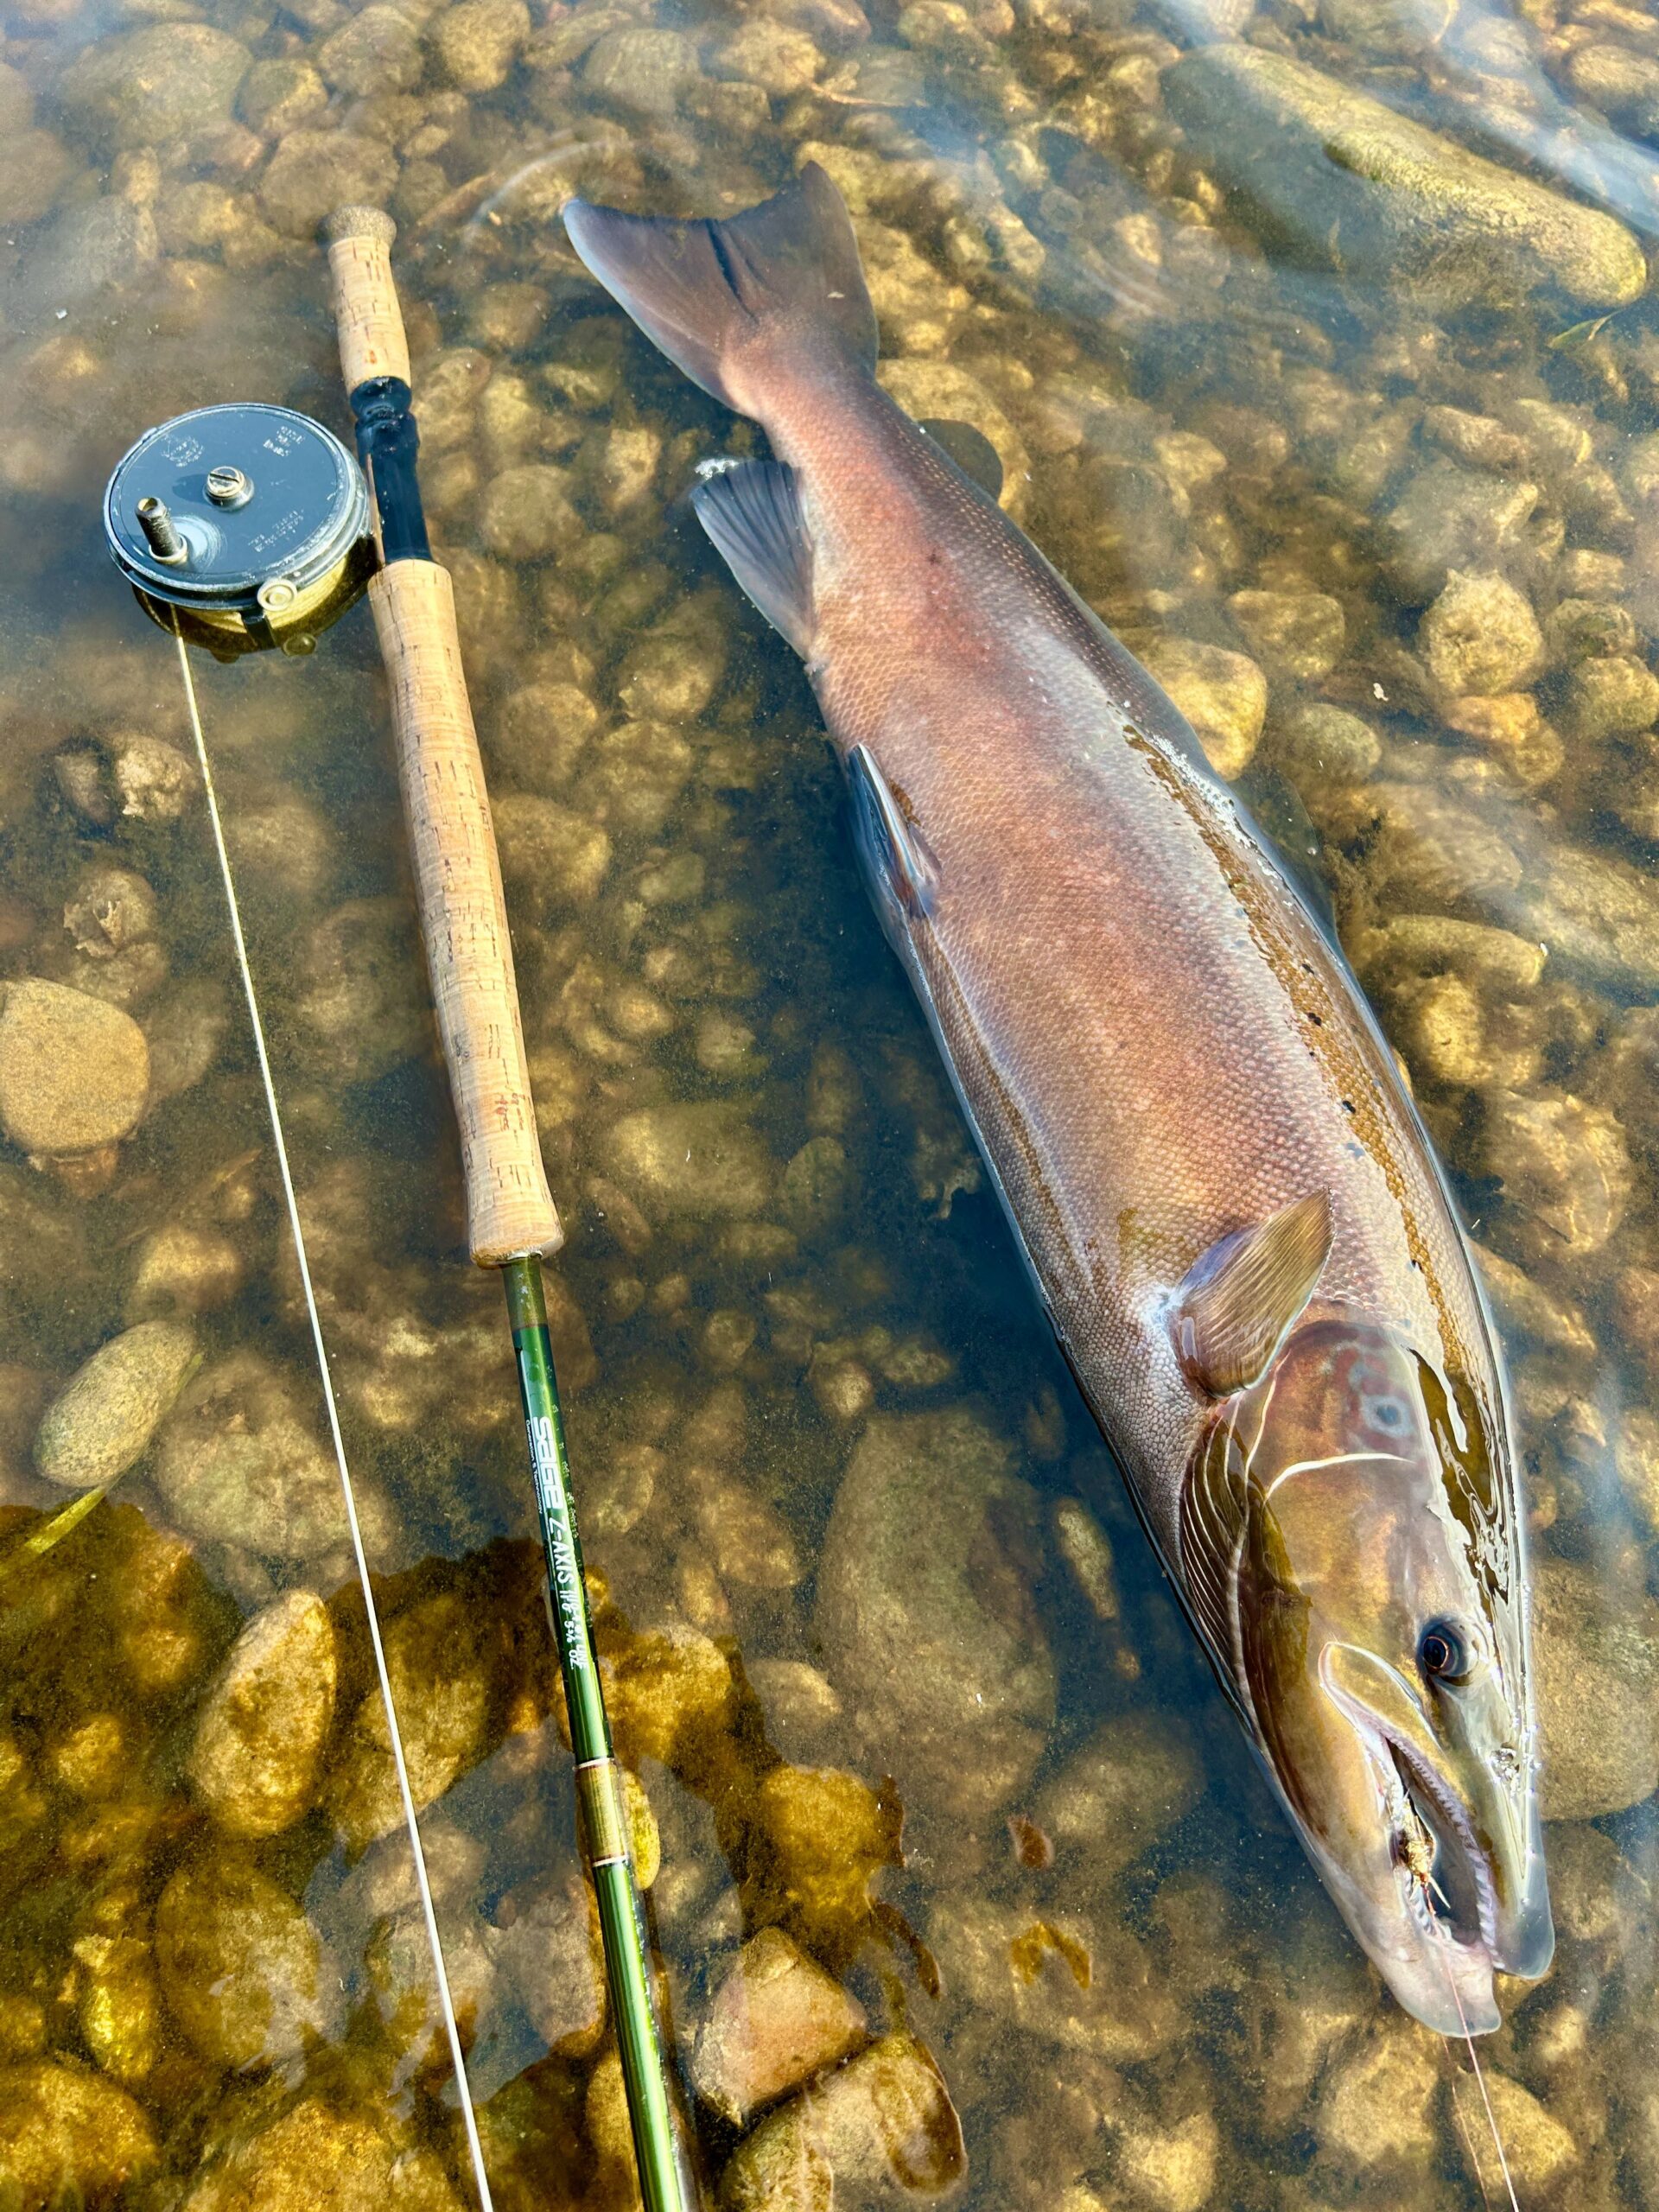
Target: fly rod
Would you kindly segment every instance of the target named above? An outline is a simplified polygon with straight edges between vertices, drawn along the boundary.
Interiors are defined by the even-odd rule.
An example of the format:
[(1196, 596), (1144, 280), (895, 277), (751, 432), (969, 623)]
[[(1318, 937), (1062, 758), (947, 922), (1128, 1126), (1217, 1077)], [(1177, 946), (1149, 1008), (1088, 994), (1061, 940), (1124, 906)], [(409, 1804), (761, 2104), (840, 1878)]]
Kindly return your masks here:
[(563, 1236), (546, 1179), (532, 1106), (498, 855), (460, 652), (450, 575), (431, 556), (419, 491), (408, 351), (389, 257), (396, 226), (381, 210), (348, 206), (324, 226), (342, 367), (378, 524), (380, 562), (368, 593), (390, 685), (399, 776), (433, 995), (461, 1143), (472, 1261), (503, 1274), (576, 1774), (584, 1851), (597, 1899), (610, 1997), (645, 2212), (695, 2212), (696, 2198), (673, 2104), (652, 1985), (648, 1943), (588, 1610), (543, 1285), (542, 1260), (559, 1249)]

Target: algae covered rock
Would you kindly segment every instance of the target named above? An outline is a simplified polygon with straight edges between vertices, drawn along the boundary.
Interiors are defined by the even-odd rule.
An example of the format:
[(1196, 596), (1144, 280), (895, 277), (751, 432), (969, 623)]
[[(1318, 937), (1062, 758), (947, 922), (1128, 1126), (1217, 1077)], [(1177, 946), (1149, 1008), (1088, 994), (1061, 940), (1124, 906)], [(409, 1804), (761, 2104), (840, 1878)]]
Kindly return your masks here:
[[(387, 1624), (384, 1641), (393, 1706), (397, 1714), (410, 1793), (417, 1810), (440, 1796), (478, 1752), (486, 1719), (488, 1688), (478, 1639), (479, 1624), (457, 1593), (447, 1591), (421, 1602)], [(403, 1802), (392, 1757), (385, 1703), (377, 1685), (364, 1696), (352, 1721), (330, 1787), (331, 1809), (349, 1850), (359, 1852), (403, 1819)]]
[(435, 2151), (416, 2147), (383, 2098), (373, 2113), (352, 2108), (334, 2098), (309, 2094), (273, 2120), (259, 2114), (211, 2146), (183, 2205), (185, 2212), (295, 2212), (327, 2204), (328, 2212), (461, 2212), (461, 2205)]
[(1242, 774), (1253, 758), (1262, 733), (1268, 702), (1268, 685), (1260, 668), (1249, 657), (1214, 645), (1178, 637), (1136, 639), (1136, 653), (1191, 725), (1215, 773), (1230, 780)]
[(0, 985), (0, 1128), (15, 1143), (29, 1153), (54, 1155), (88, 1153), (129, 1135), (142, 1116), (149, 1096), (149, 1052), (143, 1031), (127, 1013), (101, 1000), (38, 977)]
[(766, 2120), (741, 2145), (722, 2177), (722, 2200), (728, 2212), (825, 2212), (843, 2196), (860, 2203), (896, 2201), (909, 2191), (937, 2193), (959, 2180), (968, 2168), (961, 2127), (943, 2075), (925, 2045), (912, 2034), (889, 2034)]
[(0, 2187), (27, 2212), (39, 2207), (111, 2202), (130, 2182), (141, 2179), (157, 2162), (157, 2148), (149, 2121), (135, 2100), (100, 2075), (70, 2063), (38, 2059), (0, 2068)]
[(35, 1435), (35, 1467), (47, 1479), (67, 1488), (84, 1490), (114, 1481), (140, 1458), (197, 1364), (199, 1357), (194, 1332), (182, 1322), (143, 1321), (106, 1343), (86, 1362), (49, 1407)]
[(276, 1834), (309, 1809), (334, 1716), (338, 1665), (333, 1621), (315, 1592), (298, 1588), (285, 1594), (246, 1623), (201, 1711), (187, 1767), (194, 1793), (223, 1833), (243, 1840)]
[(1433, 677), (1450, 694), (1489, 696), (1514, 690), (1529, 683), (1538, 673), (1543, 653), (1543, 637), (1529, 601), (1504, 577), (1452, 572), (1446, 588), (1422, 617), (1418, 641)]
[(380, 139), (344, 132), (296, 129), (282, 139), (259, 183), (259, 205), (266, 221), (285, 237), (311, 239), (326, 214), (344, 204), (383, 205), (398, 174), (396, 156)]
[(169, 144), (228, 118), (251, 56), (241, 41), (205, 22), (177, 22), (156, 24), (86, 48), (65, 72), (59, 95), (66, 117), (87, 137), (112, 149)]
[(155, 1925), (156, 1959), (168, 2007), (203, 2058), (235, 2068), (276, 2062), (298, 2055), (310, 2034), (328, 2035), (338, 2024), (340, 1986), (315, 1930), (289, 1893), (240, 1854), (226, 1849), (196, 1860), (173, 1876), (157, 1901)]
[(503, 83), (530, 35), (531, 17), (523, 0), (461, 0), (437, 18), (433, 41), (440, 65), (449, 83), (467, 92), (489, 92)]
[(1548, 283), (1585, 308), (1614, 307), (1637, 297), (1645, 284), (1645, 265), (1637, 239), (1617, 220), (1474, 155), (1351, 86), (1281, 54), (1233, 42), (1208, 46), (1181, 59), (1165, 76), (1166, 98), (1198, 155), (1236, 195), (1237, 201), (1291, 256), (1335, 267), (1360, 284), (1378, 283), (1423, 306), (1513, 306)]
[(1036, 1494), (1013, 1474), (1011, 1449), (971, 1413), (957, 1410), (872, 1421), (840, 1485), (823, 1544), (816, 1618), (830, 1676), (858, 1720), (872, 1758), (893, 1770), (906, 1800), (973, 1820), (1007, 1802), (1027, 1781), (1042, 1752), (1054, 1713), (1055, 1673), (1031, 1589), (1039, 1570), (1041, 1514)]
[(690, 2072), (697, 2094), (727, 2119), (741, 2125), (754, 2112), (849, 2055), (866, 2037), (866, 2018), (861, 2004), (779, 1929), (765, 1929), (747, 1944), (727, 1971), (699, 2027)]
[(715, 1101), (652, 1106), (624, 1116), (612, 1125), (603, 1141), (603, 1156), (607, 1171), (654, 1216), (741, 1217), (760, 1212), (771, 1193), (775, 1171), (751, 1122), (738, 1108)]

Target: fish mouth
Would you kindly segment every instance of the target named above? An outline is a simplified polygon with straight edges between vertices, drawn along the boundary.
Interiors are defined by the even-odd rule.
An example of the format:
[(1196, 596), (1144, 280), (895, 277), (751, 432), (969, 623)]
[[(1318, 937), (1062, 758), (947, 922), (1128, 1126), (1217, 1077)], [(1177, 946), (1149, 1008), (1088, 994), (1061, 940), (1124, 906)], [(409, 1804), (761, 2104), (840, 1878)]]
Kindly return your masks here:
[(1396, 1738), (1386, 1734), (1382, 1739), (1400, 1794), (1392, 1844), (1395, 1866), (1402, 1872), (1408, 1909), (1424, 1936), (1496, 1963), (1497, 1947), (1497, 1903), (1491, 1872), (1464, 1809), (1427, 1765)]

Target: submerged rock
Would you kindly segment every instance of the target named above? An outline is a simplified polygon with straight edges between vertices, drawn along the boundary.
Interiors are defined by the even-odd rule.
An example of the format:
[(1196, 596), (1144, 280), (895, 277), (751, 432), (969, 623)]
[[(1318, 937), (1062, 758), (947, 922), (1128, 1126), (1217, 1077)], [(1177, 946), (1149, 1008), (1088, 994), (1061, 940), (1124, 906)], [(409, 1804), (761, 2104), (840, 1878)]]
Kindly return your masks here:
[(988, 2014), (1001, 2033), (1013, 2031), (1116, 2063), (1145, 2060), (1166, 2047), (1181, 2029), (1181, 2009), (1151, 1955), (1121, 1923), (1115, 1907), (1093, 1915), (1065, 1909), (1045, 1914), (1018, 1905), (971, 1898), (938, 1905), (928, 1920), (927, 1936), (947, 1989), (961, 2005)]
[(435, 2151), (414, 2147), (385, 2102), (372, 2115), (312, 2095), (275, 2120), (235, 2131), (211, 2148), (184, 2203), (184, 2212), (318, 2212), (325, 2202), (328, 2212), (460, 2212), (461, 2205)]
[(741, 1109), (724, 1103), (696, 1103), (654, 1106), (626, 1115), (612, 1125), (603, 1141), (603, 1164), (620, 1183), (655, 1215), (745, 1216), (759, 1212), (770, 1197), (775, 1172), (760, 1141)]
[(1337, 268), (1359, 285), (1376, 284), (1426, 307), (1513, 306), (1548, 283), (1585, 308), (1615, 307), (1639, 296), (1646, 268), (1637, 242), (1621, 223), (1465, 150), (1364, 93), (1281, 54), (1233, 42), (1208, 46), (1177, 62), (1163, 79), (1169, 105), (1196, 151), (1290, 255)]
[(840, 1485), (823, 1544), (816, 1618), (830, 1674), (857, 1720), (874, 1759), (894, 1771), (906, 1801), (976, 1821), (1007, 1802), (1026, 1783), (1041, 1755), (1054, 1714), (1055, 1673), (1031, 1588), (1040, 1569), (1040, 1509), (1034, 1491), (1012, 1474), (1013, 1453), (1002, 1440), (965, 1410), (873, 1420)]
[(59, 89), (60, 105), (74, 127), (98, 144), (112, 149), (171, 145), (230, 118), (236, 94), (251, 60), (246, 46), (223, 31), (195, 21), (162, 22), (86, 48), (65, 73)]
[(91, 1152), (129, 1135), (144, 1112), (149, 1093), (149, 1052), (143, 1032), (128, 1014), (100, 999), (35, 977), (0, 985), (0, 1128), (12, 1141), (33, 1154), (58, 1155)]
[(743, 1948), (715, 1992), (698, 2031), (690, 2075), (697, 2094), (727, 2119), (741, 2125), (755, 2111), (849, 2054), (866, 2035), (866, 2015), (857, 2000), (779, 1929), (765, 1929)]
[(105, 2078), (74, 2064), (40, 2059), (0, 2068), (0, 2185), (23, 2212), (36, 2212), (36, 2208), (109, 2202), (130, 2182), (143, 2177), (156, 2164), (157, 2148), (149, 2121), (136, 2101)]
[[(154, 1481), (179, 1526), (198, 1539), (243, 1547), (262, 1557), (288, 1560), (313, 1558), (345, 1541), (347, 1531), (338, 1467), (302, 1407), (299, 1388), (287, 1374), (251, 1350), (239, 1350), (211, 1364), (188, 1387), (162, 1428), (157, 1447)], [(377, 1489), (359, 1478), (356, 1491), (365, 1540), (372, 1555), (391, 1535), (391, 1518)]]
[(312, 1590), (291, 1590), (245, 1624), (203, 1707), (188, 1758), (188, 1770), (195, 1794), (224, 1833), (244, 1840), (274, 1834), (289, 1827), (309, 1808), (334, 1716), (338, 1665), (333, 1623), (321, 1601)]
[(1541, 1807), (1548, 1821), (1589, 1820), (1624, 1810), (1651, 1796), (1659, 1784), (1659, 1606), (1639, 1588), (1631, 1591), (1575, 1562), (1548, 1558), (1534, 1560), (1531, 1587), (1537, 1708), (1542, 1759)]
[[(442, 1795), (479, 1751), (486, 1717), (488, 1692), (474, 1618), (454, 1592), (444, 1592), (416, 1605), (387, 1624), (384, 1640), (392, 1701), (398, 1718), (410, 1794), (417, 1811)], [(403, 1819), (403, 1802), (392, 1758), (385, 1704), (378, 1685), (363, 1697), (352, 1722), (330, 1788), (331, 1806), (347, 1848), (356, 1853)]]
[(84, 1490), (112, 1482), (140, 1459), (200, 1360), (194, 1331), (181, 1322), (155, 1320), (140, 1323), (100, 1347), (80, 1368), (48, 1409), (35, 1439), (35, 1467), (47, 1479), (67, 1488)]
[(1055, 1847), (1062, 1872), (1082, 1872), (1090, 1883), (1109, 1878), (1192, 1809), (1204, 1792), (1204, 1774), (1186, 1728), (1177, 1716), (1134, 1713), (1103, 1725), (1044, 1787), (1033, 1807), (1034, 1818)]
[(1522, 688), (1537, 675), (1542, 657), (1543, 638), (1530, 603), (1505, 577), (1452, 572), (1446, 588), (1422, 617), (1418, 640), (1433, 677), (1448, 694), (1488, 696)]
[(1242, 774), (1254, 756), (1262, 734), (1268, 706), (1268, 685), (1260, 668), (1247, 655), (1177, 636), (1137, 640), (1137, 654), (1191, 724), (1213, 770), (1229, 781)]
[(960, 2179), (968, 2168), (961, 2127), (943, 2076), (926, 2046), (912, 2034), (890, 2034), (761, 2124), (741, 2145), (722, 2178), (722, 2199), (729, 2212), (825, 2212), (845, 2194), (850, 2202), (883, 2202), (907, 2191), (936, 2192)]
[(274, 2063), (299, 2055), (309, 2034), (330, 2035), (338, 2024), (340, 1987), (316, 1932), (288, 1891), (238, 1854), (226, 1851), (199, 1859), (173, 1875), (156, 1908), (156, 1955), (168, 2007), (202, 2056), (217, 2064), (238, 2067)]

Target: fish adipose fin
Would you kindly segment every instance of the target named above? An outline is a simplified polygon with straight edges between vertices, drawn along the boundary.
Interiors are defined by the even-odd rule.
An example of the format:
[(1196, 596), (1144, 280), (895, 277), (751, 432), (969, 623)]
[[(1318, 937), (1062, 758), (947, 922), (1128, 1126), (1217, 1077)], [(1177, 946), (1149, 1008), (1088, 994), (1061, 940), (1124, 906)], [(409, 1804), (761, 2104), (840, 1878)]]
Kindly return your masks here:
[(708, 393), (740, 412), (753, 415), (746, 370), (756, 353), (793, 353), (819, 373), (838, 356), (869, 371), (876, 360), (876, 326), (847, 208), (825, 172), (813, 162), (774, 198), (730, 219), (689, 220), (635, 217), (573, 199), (563, 210), (566, 232), (578, 257), (667, 356)]
[(1332, 1225), (1329, 1199), (1322, 1190), (1287, 1205), (1255, 1226), (1228, 1234), (1206, 1250), (1185, 1277), (1175, 1295), (1173, 1325), (1177, 1351), (1187, 1376), (1214, 1397), (1225, 1397), (1259, 1381), (1311, 1298), (1331, 1249)]
[(938, 882), (935, 860), (868, 747), (860, 744), (849, 753), (847, 763), (856, 844), (883, 917), (907, 922), (923, 919), (932, 912)]
[(753, 461), (732, 463), (707, 474), (690, 496), (701, 524), (757, 609), (804, 658), (808, 655), (812, 632), (812, 550), (803, 514), (796, 472), (777, 462)]

